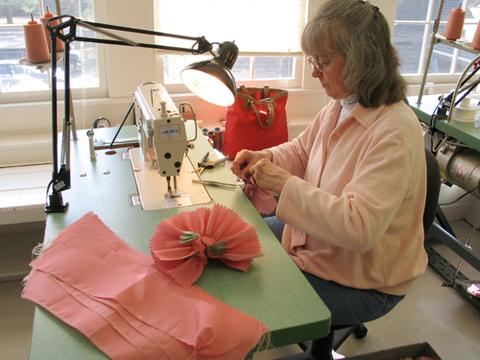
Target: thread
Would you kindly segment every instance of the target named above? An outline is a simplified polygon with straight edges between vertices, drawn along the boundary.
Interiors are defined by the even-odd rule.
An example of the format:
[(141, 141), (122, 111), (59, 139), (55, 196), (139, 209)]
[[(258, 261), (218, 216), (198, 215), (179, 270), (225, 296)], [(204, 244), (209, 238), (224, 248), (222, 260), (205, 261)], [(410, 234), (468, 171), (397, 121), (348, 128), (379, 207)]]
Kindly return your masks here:
[(477, 27), (473, 38), (471, 46), (475, 49), (480, 50), (480, 21), (477, 25)]
[(456, 40), (460, 38), (462, 34), (463, 27), (465, 18), (465, 12), (460, 6), (451, 10), (447, 23), (445, 30), (443, 34), (448, 40)]
[[(271, 332), (265, 332), (261, 337), (255, 348), (254, 348), (251, 353), (252, 357), (254, 352), (259, 352), (267, 350), (271, 348), (272, 346)], [(247, 355), (246, 359), (250, 358)]]
[(220, 151), (223, 151), (223, 147), (224, 129), (223, 127), (216, 127), (214, 128), (203, 128), (202, 131), (203, 134), (208, 137), (210, 143), (211, 143), (212, 147)]
[(26, 49), (27, 61), (29, 63), (40, 63), (49, 61), (50, 57), (48, 47), (45, 36), (44, 30), (44, 26), (33, 19), (33, 15), (31, 15), (31, 19), (28, 23), (23, 26), (24, 32), (24, 36)]
[[(43, 24), (44, 28), (45, 37), (47, 42), (48, 50), (51, 54), (51, 37), (50, 33), (47, 28), (46, 25), (47, 20), (54, 17), (55, 15), (49, 11), (48, 7), (47, 6), (47, 10), (44, 14), (40, 19), (41, 23)], [(64, 51), (64, 46), (63, 41), (57, 38), (56, 43), (56, 48), (57, 52), (59, 52)], [(60, 20), (54, 20), (56, 21), (52, 21), (48, 24), (51, 26), (55, 26), (59, 24), (60, 24)]]

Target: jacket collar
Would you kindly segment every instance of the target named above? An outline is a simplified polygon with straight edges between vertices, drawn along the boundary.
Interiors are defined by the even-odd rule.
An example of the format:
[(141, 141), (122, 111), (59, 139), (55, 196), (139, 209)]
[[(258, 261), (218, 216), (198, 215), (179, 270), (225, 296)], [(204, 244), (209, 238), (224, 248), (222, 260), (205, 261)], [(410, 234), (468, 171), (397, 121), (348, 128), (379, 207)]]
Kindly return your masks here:
[[(353, 109), (347, 118), (353, 118), (360, 123), (363, 127), (367, 128), (373, 124), (373, 123), (380, 115), (384, 110), (386, 105), (381, 105), (375, 108), (368, 108), (364, 107), (358, 103)], [(341, 105), (340, 100), (335, 100), (336, 103), (334, 107), (335, 110), (341, 110)]]

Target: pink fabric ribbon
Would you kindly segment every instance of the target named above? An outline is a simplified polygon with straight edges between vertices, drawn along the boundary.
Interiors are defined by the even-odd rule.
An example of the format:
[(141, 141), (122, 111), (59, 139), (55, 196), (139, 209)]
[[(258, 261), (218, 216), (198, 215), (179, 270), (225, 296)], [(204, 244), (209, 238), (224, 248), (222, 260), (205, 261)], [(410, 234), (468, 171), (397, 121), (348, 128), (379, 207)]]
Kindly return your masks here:
[(21, 296), (36, 303), (79, 331), (108, 356), (115, 359), (221, 359), (244, 358), (266, 332), (266, 327), (259, 321), (217, 300), (198, 287), (183, 288), (154, 268), (152, 258), (129, 247), (93, 214), (89, 213), (62, 231), (49, 248), (38, 258), (31, 263), (33, 270)]
[(243, 190), (246, 195), (250, 200), (255, 207), (261, 214), (266, 215), (271, 214), (275, 210), (277, 203), (273, 195), (268, 191), (264, 190), (257, 186), (253, 179), (253, 177), (249, 177), (245, 182), (245, 186)]

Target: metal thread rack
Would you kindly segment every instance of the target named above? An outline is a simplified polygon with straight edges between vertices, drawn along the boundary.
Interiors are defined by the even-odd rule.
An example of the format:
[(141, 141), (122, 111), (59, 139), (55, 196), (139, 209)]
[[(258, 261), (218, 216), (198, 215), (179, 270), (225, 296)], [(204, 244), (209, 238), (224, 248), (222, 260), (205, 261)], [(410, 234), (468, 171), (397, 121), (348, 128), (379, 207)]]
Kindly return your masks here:
[[(452, 251), (458, 255), (461, 260), (467, 262), (480, 273), (480, 256), (467, 244), (465, 244), (457, 238), (454, 232), (440, 207), (438, 207), (435, 222), (426, 236), (425, 246), (429, 256), (429, 266), (439, 274), (446, 282), (444, 283), (453, 288), (472, 304), (480, 310), (480, 299), (473, 296), (467, 291), (467, 287), (460, 283), (465, 283), (469, 280), (459, 269), (454, 267), (441, 255), (433, 248), (434, 240), (439, 240), (448, 246)], [(480, 60), (480, 51), (472, 47), (471, 44), (463, 41), (455, 41), (447, 39), (442, 35), (438, 33), (444, 4), (444, 0), (440, 0), (436, 16), (433, 25), (430, 44), (423, 70), (419, 92), (416, 103), (417, 107), (421, 106), (423, 94), (434, 48), (438, 44), (443, 44), (461, 50), (469, 52), (476, 55), (474, 59), (465, 67), (457, 82), (454, 90), (449, 96), (448, 102), (445, 103), (445, 108), (441, 116), (436, 112), (430, 117), (447, 124), (440, 124), (435, 121), (429, 124), (430, 128), (435, 132), (442, 132), (442, 130), (437, 128), (436, 125), (448, 126), (450, 121), (455, 107), (463, 98), (469, 92), (468, 89), (471, 85), (466, 83), (475, 75), (474, 67)], [(463, 91), (467, 91), (461, 97), (457, 96)], [(444, 133), (444, 137), (449, 137), (448, 133)], [(474, 150), (480, 151), (479, 147)], [(477, 85), (474, 84), (472, 89)], [(458, 284), (454, 281), (458, 280)]]

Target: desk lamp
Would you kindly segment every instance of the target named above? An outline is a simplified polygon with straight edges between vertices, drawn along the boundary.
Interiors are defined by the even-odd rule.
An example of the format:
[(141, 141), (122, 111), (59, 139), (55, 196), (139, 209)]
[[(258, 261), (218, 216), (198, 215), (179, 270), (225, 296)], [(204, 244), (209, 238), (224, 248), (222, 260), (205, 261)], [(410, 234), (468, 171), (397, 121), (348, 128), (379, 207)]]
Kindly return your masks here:
[[(71, 97), (69, 65), (70, 55), (70, 43), (77, 41), (168, 50), (189, 53), (195, 55), (209, 53), (214, 57), (210, 60), (197, 62), (186, 67), (181, 74), (181, 78), (189, 90), (201, 98), (211, 103), (222, 106), (227, 106), (233, 104), (236, 93), (235, 81), (231, 71), (238, 55), (238, 48), (233, 42), (215, 43), (219, 46), (215, 52), (212, 44), (203, 37), (194, 37), (153, 31), (108, 24), (85, 21), (69, 15), (62, 15), (48, 19), (46, 26), (50, 34), (52, 47), (51, 54), (56, 54), (57, 37), (65, 44), (64, 57), (65, 72), (64, 87), (64, 114), (62, 134), (62, 146), (60, 166), (58, 159), (57, 116), (57, 57), (52, 55), (51, 62), (52, 92), (52, 136), (53, 158), (53, 174), (47, 189), (47, 194), (52, 186), (52, 192), (49, 196), (45, 209), (46, 213), (55, 212), (65, 212), (68, 208), (68, 203), (64, 203), (61, 192), (70, 188), (71, 184), (69, 159), (70, 145), (70, 129), (71, 125), (70, 112), (70, 101)], [(188, 48), (136, 42), (110, 31), (111, 30), (194, 41), (192, 47)], [(107, 36), (110, 39), (77, 36), (77, 27), (82, 27)], [(59, 19), (60, 23), (56, 24)]]

